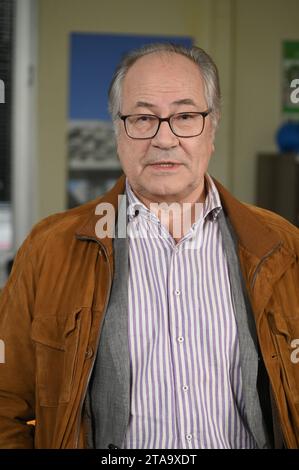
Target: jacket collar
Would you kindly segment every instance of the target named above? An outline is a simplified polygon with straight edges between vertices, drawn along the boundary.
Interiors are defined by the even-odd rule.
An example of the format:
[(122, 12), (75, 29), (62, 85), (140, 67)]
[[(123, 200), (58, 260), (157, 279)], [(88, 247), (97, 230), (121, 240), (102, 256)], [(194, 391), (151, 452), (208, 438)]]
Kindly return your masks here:
[(262, 223), (254, 213), (248, 208), (246, 204), (240, 202), (227, 191), (218, 181), (213, 178), (215, 184), (219, 192), (223, 207), (233, 227), (240, 245), (255, 256), (260, 259), (264, 257), (282, 242), (278, 234), (270, 228)]
[[(278, 234), (262, 223), (252, 212), (246, 205), (240, 202), (229, 193), (214, 177), (213, 180), (219, 192), (223, 208), (229, 219), (236, 234), (239, 244), (259, 259), (263, 258), (282, 242)], [(93, 212), (84, 223), (76, 232), (77, 238), (93, 240), (104, 245), (108, 254), (111, 254), (113, 249), (112, 238), (107, 236), (102, 238), (97, 237), (95, 229), (97, 223), (104, 214), (102, 216), (96, 214), (96, 207), (101, 203), (110, 203), (114, 208), (116, 218), (118, 211), (118, 196), (125, 193), (125, 183), (126, 177), (123, 173), (112, 189), (96, 200), (88, 207), (93, 207)]]
[(214, 180), (216, 186), (219, 192), (224, 211), (232, 227), (237, 240), (239, 260), (256, 321), (258, 326), (264, 310), (272, 294), (274, 285), (285, 272), (293, 263), (296, 257), (294, 253), (288, 248), (278, 233), (270, 228), (268, 224), (263, 223), (263, 219), (256, 215), (253, 210), (233, 197), (220, 183)]
[(114, 209), (115, 217), (117, 217), (118, 211), (118, 195), (124, 194), (125, 188), (125, 180), (126, 178), (124, 174), (122, 174), (113, 187), (109, 191), (99, 198), (94, 201), (94, 204), (91, 205), (93, 212), (85, 221), (83, 225), (77, 230), (75, 234), (78, 239), (85, 240), (93, 240), (99, 243), (104, 246), (109, 256), (112, 252), (113, 248), (112, 239), (111, 237), (105, 237), (99, 238), (96, 233), (96, 224), (101, 218), (107, 214), (97, 215), (96, 213), (96, 209), (99, 204), (111, 204)]

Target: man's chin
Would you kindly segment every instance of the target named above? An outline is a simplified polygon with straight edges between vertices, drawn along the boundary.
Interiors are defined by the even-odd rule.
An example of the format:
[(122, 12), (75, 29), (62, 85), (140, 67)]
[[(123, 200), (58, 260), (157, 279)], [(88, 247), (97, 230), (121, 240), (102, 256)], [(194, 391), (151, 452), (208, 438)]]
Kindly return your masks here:
[(173, 202), (180, 200), (180, 196), (181, 192), (178, 187), (178, 186), (171, 188), (172, 187), (164, 188), (160, 186), (153, 186), (147, 189), (148, 198), (160, 201)]

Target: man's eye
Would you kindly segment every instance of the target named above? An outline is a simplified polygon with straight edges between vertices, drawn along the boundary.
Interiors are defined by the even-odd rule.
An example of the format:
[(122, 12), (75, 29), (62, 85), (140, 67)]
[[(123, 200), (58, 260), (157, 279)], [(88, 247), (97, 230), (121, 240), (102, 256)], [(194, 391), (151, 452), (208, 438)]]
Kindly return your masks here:
[(176, 115), (176, 119), (181, 120), (190, 120), (194, 118), (195, 116), (191, 114), (181, 114), (177, 116)]
[(154, 120), (155, 120), (155, 118), (150, 116), (144, 115), (142, 115), (136, 118), (137, 123), (138, 122), (150, 122)]

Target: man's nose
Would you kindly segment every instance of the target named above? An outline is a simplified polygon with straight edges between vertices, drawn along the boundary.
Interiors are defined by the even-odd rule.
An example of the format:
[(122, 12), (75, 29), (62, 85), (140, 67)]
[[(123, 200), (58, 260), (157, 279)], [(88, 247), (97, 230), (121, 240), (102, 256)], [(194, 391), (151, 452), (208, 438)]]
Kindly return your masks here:
[(153, 145), (160, 148), (168, 148), (175, 147), (177, 146), (179, 142), (179, 138), (173, 133), (168, 122), (167, 121), (163, 121), (160, 125), (159, 129), (156, 135), (152, 140), (152, 145)]

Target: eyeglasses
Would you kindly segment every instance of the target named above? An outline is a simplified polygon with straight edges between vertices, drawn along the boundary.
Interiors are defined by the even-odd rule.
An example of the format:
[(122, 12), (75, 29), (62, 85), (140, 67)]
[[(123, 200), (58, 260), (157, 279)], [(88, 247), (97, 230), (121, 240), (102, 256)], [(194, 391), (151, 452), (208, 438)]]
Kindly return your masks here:
[(119, 118), (124, 122), (125, 129), (128, 136), (133, 139), (151, 139), (155, 137), (158, 132), (162, 122), (168, 122), (171, 130), (176, 136), (186, 138), (198, 136), (203, 132), (205, 123), (205, 117), (212, 111), (208, 110), (204, 112), (184, 112), (173, 114), (166, 118), (161, 118), (152, 114), (142, 114), (124, 115), (118, 114)]

